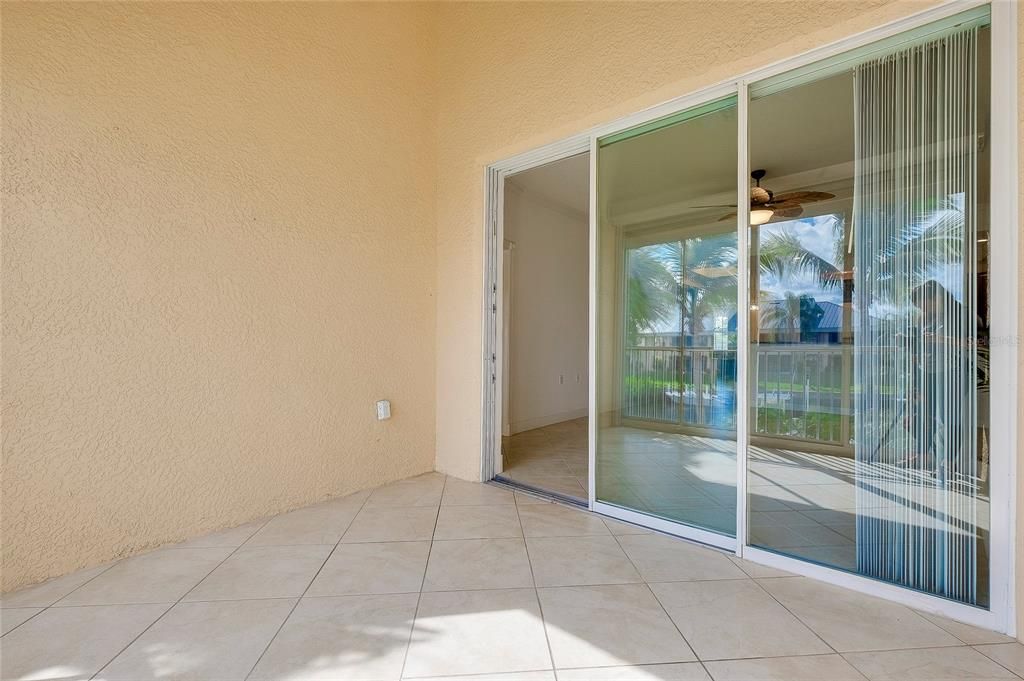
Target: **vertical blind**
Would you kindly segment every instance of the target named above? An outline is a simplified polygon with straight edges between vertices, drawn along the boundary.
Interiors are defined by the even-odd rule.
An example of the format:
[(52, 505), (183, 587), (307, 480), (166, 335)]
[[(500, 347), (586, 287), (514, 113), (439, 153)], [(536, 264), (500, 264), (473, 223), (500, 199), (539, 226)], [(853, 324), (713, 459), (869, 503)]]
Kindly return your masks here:
[(987, 345), (978, 307), (978, 29), (974, 27), (867, 62), (855, 67), (855, 158), (854, 223), (850, 246), (855, 250), (855, 358), (856, 556), (858, 573), (975, 605), (988, 597), (978, 589), (986, 568), (978, 558), (987, 511), (979, 463), (986, 391), (987, 370), (979, 348)]

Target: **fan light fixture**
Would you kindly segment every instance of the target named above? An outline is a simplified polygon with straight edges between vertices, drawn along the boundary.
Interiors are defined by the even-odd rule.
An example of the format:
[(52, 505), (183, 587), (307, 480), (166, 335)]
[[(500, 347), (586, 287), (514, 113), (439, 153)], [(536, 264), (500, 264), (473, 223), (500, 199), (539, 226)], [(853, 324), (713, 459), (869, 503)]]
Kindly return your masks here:
[(774, 211), (769, 209), (755, 209), (750, 211), (750, 222), (751, 226), (758, 226), (767, 223), (774, 216)]
[[(830, 193), (811, 191), (794, 191), (777, 195), (770, 190), (760, 185), (760, 181), (766, 176), (765, 169), (756, 169), (750, 173), (756, 184), (750, 188), (750, 226), (764, 225), (773, 219), (790, 219), (798, 217), (803, 213), (803, 204), (829, 200), (836, 197)], [(736, 208), (736, 204), (694, 205), (689, 208)], [(732, 220), (736, 218), (736, 211), (723, 215), (718, 221)]]

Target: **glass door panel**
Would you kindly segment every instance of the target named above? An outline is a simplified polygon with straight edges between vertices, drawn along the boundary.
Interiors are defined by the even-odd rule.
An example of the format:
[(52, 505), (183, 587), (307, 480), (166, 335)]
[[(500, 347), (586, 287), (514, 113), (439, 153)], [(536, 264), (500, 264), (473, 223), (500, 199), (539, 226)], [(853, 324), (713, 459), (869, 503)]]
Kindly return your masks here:
[(985, 142), (988, 117), (987, 28), (973, 28), (866, 61), (834, 75), (753, 99), (749, 106), (751, 168), (764, 169), (752, 181), (750, 364), (748, 476), (748, 544), (973, 605), (988, 606), (989, 505), (988, 406), (988, 152)]
[(601, 141), (598, 159), (598, 247), (596, 501), (730, 536), (735, 536), (736, 480), (736, 352), (737, 276), (736, 219), (737, 107), (733, 97)]

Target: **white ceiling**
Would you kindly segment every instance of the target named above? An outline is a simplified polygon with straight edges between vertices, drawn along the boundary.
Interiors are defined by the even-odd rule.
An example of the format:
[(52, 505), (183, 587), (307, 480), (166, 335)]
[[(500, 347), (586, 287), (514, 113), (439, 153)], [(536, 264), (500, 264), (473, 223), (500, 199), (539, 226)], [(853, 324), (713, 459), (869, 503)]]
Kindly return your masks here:
[[(737, 109), (730, 108), (607, 146), (602, 150), (599, 195), (604, 214), (625, 225), (668, 211), (709, 215), (716, 210), (686, 209), (697, 204), (735, 204), (735, 162), (737, 151)], [(853, 101), (852, 75), (847, 73), (750, 102), (750, 168), (768, 171), (762, 185), (777, 191), (799, 188), (809, 188), (808, 178), (837, 179), (829, 169), (848, 166), (854, 158)]]
[[(629, 224), (660, 213), (691, 216), (696, 220), (718, 216), (722, 209), (689, 209), (694, 204), (734, 204), (737, 112), (733, 107), (602, 148), (599, 196), (605, 214)], [(750, 102), (750, 169), (763, 168), (768, 174), (761, 184), (776, 191), (810, 187), (817, 181), (836, 181), (836, 172), (824, 172), (850, 165), (854, 156), (852, 74), (846, 73)], [(510, 176), (508, 180), (535, 197), (582, 214), (589, 213), (589, 154), (585, 153)]]
[(589, 153), (584, 153), (511, 175), (506, 179), (534, 197), (584, 215), (589, 214)]

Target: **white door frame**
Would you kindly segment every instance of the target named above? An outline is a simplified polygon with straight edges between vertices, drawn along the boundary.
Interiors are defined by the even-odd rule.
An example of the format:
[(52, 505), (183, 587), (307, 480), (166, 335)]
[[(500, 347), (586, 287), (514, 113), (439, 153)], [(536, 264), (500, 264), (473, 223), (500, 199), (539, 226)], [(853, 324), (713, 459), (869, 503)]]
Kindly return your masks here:
[[(499, 321), (502, 317), (503, 182), (507, 175), (590, 151), (589, 448), (589, 506), (591, 510), (734, 551), (745, 559), (897, 602), (925, 611), (1012, 635), (1016, 634), (1015, 580), (1017, 407), (1018, 403), (1018, 235), (1020, 214), (1018, 205), (1017, 34), (1017, 7), (1011, 0), (951, 0), (943, 4), (718, 83), (533, 150), (497, 162), (485, 168), (483, 355), (482, 359), (481, 480), (492, 479), (501, 442), (502, 344)], [(985, 4), (991, 4), (991, 145), (990, 287), (992, 296), (991, 353), (993, 375), (1001, 378), (991, 384), (991, 436), (992, 468), (1002, 472), (991, 479), (990, 610), (981, 609), (747, 545), (746, 509), (747, 419), (737, 418), (737, 536), (736, 540), (600, 502), (595, 499), (596, 385), (597, 181), (598, 139), (730, 94), (739, 96), (737, 191), (749, 192), (746, 124), (748, 84), (799, 68)], [(741, 268), (738, 305), (737, 414), (747, 413), (747, 314), (748, 302), (747, 268)], [(740, 263), (747, 261), (747, 209), (741, 209), (737, 218)], [(739, 196), (740, 207), (750, 205)]]
[[(514, 255), (515, 243), (503, 238), (502, 264), (503, 268), (500, 291), (502, 295), (502, 303), (499, 310), (502, 314), (501, 320), (502, 324), (500, 345), (501, 351), (499, 355), (502, 359), (500, 377), (498, 383), (501, 389), (501, 401), (500, 405), (501, 423), (501, 433), (503, 437), (511, 435), (511, 422), (509, 382), (505, 377), (509, 376), (511, 368), (511, 352), (509, 348), (511, 341), (511, 329), (514, 322), (512, 310), (514, 305), (513, 290), (510, 284), (514, 279), (515, 260)], [(496, 475), (503, 470), (502, 457), (499, 450), (497, 460)]]

